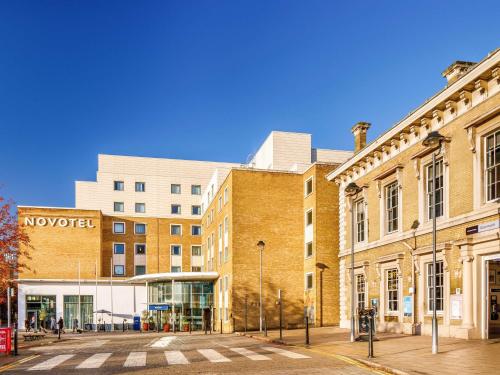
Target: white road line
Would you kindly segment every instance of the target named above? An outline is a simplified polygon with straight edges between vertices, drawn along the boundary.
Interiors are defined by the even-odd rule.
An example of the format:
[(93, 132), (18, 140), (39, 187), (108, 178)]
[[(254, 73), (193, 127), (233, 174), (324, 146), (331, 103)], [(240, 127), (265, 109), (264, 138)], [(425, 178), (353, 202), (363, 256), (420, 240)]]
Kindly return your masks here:
[(246, 348), (231, 348), (229, 349), (252, 360), (257, 361), (266, 360), (270, 360), (270, 358), (260, 354), (254, 352)]
[(88, 358), (76, 367), (78, 369), (88, 369), (97, 368), (101, 367), (104, 362), (113, 354), (111, 353), (97, 353)]
[(165, 351), (165, 353), (166, 359), (169, 365), (177, 365), (188, 364), (190, 363), (187, 359), (182, 353), (181, 351)]
[(151, 344), (151, 347), (160, 348), (165, 348), (169, 346), (175, 339), (176, 341), (176, 337), (172, 336), (166, 336), (168, 337), (163, 337)]
[(130, 352), (124, 364), (124, 367), (142, 367), (146, 365), (146, 357), (147, 353), (145, 352)]
[(201, 354), (211, 362), (231, 362), (231, 360), (225, 357), (216, 351), (212, 349), (198, 349), (198, 352)]
[(66, 354), (64, 355), (58, 355), (38, 364), (28, 369), (30, 371), (49, 370), (68, 360), (74, 356), (74, 354)]
[(302, 354), (289, 351), (275, 347), (263, 347), (264, 350), (270, 351), (283, 356), (290, 358), (297, 359), (299, 359), (312, 358), (310, 357)]

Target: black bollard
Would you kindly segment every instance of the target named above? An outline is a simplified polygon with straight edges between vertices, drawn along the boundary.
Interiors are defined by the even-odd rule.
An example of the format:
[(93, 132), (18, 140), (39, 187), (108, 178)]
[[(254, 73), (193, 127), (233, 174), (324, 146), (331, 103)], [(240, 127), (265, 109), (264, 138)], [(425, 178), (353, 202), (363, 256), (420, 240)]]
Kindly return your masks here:
[(374, 358), (373, 347), (373, 333), (372, 329), (373, 323), (373, 318), (370, 313), (368, 316), (368, 320), (369, 338), (368, 358)]
[(264, 316), (264, 334), (267, 338), (267, 318), (268, 317)]
[(223, 331), (223, 321), (221, 318), (220, 323), (220, 332), (222, 335)]
[(18, 354), (18, 325), (16, 320), (14, 327), (14, 356), (17, 356)]
[(308, 345), (310, 344), (309, 335), (309, 320), (308, 316), (305, 317), (306, 329), (306, 337), (305, 344)]

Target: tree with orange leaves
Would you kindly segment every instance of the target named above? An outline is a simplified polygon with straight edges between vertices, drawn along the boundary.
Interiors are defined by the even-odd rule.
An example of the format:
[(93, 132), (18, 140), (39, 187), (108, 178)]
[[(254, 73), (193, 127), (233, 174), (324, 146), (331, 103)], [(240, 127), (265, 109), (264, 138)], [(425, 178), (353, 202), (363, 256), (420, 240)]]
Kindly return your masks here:
[(12, 204), (0, 196), (0, 304), (5, 303), (7, 291), (7, 288), (14, 285), (13, 279), (17, 278), (17, 274), (20, 269), (27, 268), (26, 264), (19, 262), (21, 256), (29, 260), (28, 250), (31, 248), (29, 237), (24, 227), (18, 223), (17, 217), (10, 212)]

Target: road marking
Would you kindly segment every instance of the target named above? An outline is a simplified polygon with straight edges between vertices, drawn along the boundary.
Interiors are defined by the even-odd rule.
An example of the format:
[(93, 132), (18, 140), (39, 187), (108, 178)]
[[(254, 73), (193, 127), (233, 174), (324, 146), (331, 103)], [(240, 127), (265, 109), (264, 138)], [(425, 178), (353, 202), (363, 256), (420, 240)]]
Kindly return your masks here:
[(187, 359), (182, 353), (181, 351), (165, 351), (165, 353), (166, 359), (169, 365), (177, 365), (188, 364), (190, 363)]
[(260, 354), (254, 352), (246, 348), (231, 348), (229, 349), (252, 360), (256, 361), (265, 360), (270, 360), (270, 358)]
[(176, 341), (176, 337), (170, 336), (166, 336), (168, 337), (163, 337), (156, 341), (150, 346), (152, 347), (161, 348), (165, 348), (169, 346), (175, 339)]
[(155, 339), (151, 340), (148, 344), (144, 345), (144, 347), (149, 347), (156, 341), (157, 341), (156, 337)]
[(75, 368), (82, 369), (86, 369), (97, 368), (101, 367), (104, 362), (113, 354), (111, 353), (97, 353), (88, 358)]
[(74, 354), (68, 354), (64, 355), (58, 355), (45, 361), (38, 364), (28, 369), (29, 371), (50, 370), (55, 367), (59, 365), (73, 357), (74, 357)]
[(27, 362), (31, 360), (40, 356), (39, 354), (35, 354), (37, 355), (32, 355), (28, 357), (22, 359), (9, 364), (4, 365), (0, 367), (0, 373), (3, 372), (4, 372), (17, 366), (20, 364)]
[(263, 347), (264, 350), (270, 351), (283, 356), (294, 359), (300, 359), (311, 358), (311, 357), (298, 353), (289, 351), (275, 347)]
[(147, 353), (145, 352), (130, 352), (124, 364), (124, 367), (142, 367), (146, 365), (146, 357)]
[(216, 351), (212, 349), (198, 349), (198, 352), (201, 354), (211, 362), (231, 362), (231, 360), (225, 357)]

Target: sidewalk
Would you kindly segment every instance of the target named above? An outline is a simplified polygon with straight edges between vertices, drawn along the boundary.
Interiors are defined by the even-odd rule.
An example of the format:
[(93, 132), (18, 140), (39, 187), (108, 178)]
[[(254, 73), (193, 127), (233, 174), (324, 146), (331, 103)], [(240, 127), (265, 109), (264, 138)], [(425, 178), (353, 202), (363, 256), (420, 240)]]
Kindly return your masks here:
[[(406, 373), (411, 374), (492, 374), (500, 372), (500, 340), (467, 340), (448, 338), (439, 338), (439, 354), (431, 355), (431, 336), (410, 336), (398, 334), (389, 334), (381, 333), (377, 334), (378, 341), (374, 342), (374, 350), (375, 358), (367, 359), (368, 347), (368, 342), (349, 342), (349, 330), (336, 327), (310, 328), (310, 349), (327, 354), (346, 356), (372, 366), (398, 374)], [(283, 331), (283, 344), (305, 347), (305, 333), (303, 329), (297, 330)], [(279, 331), (268, 331), (268, 337), (264, 338), (259, 332), (248, 332), (247, 335), (260, 339), (279, 342)]]

